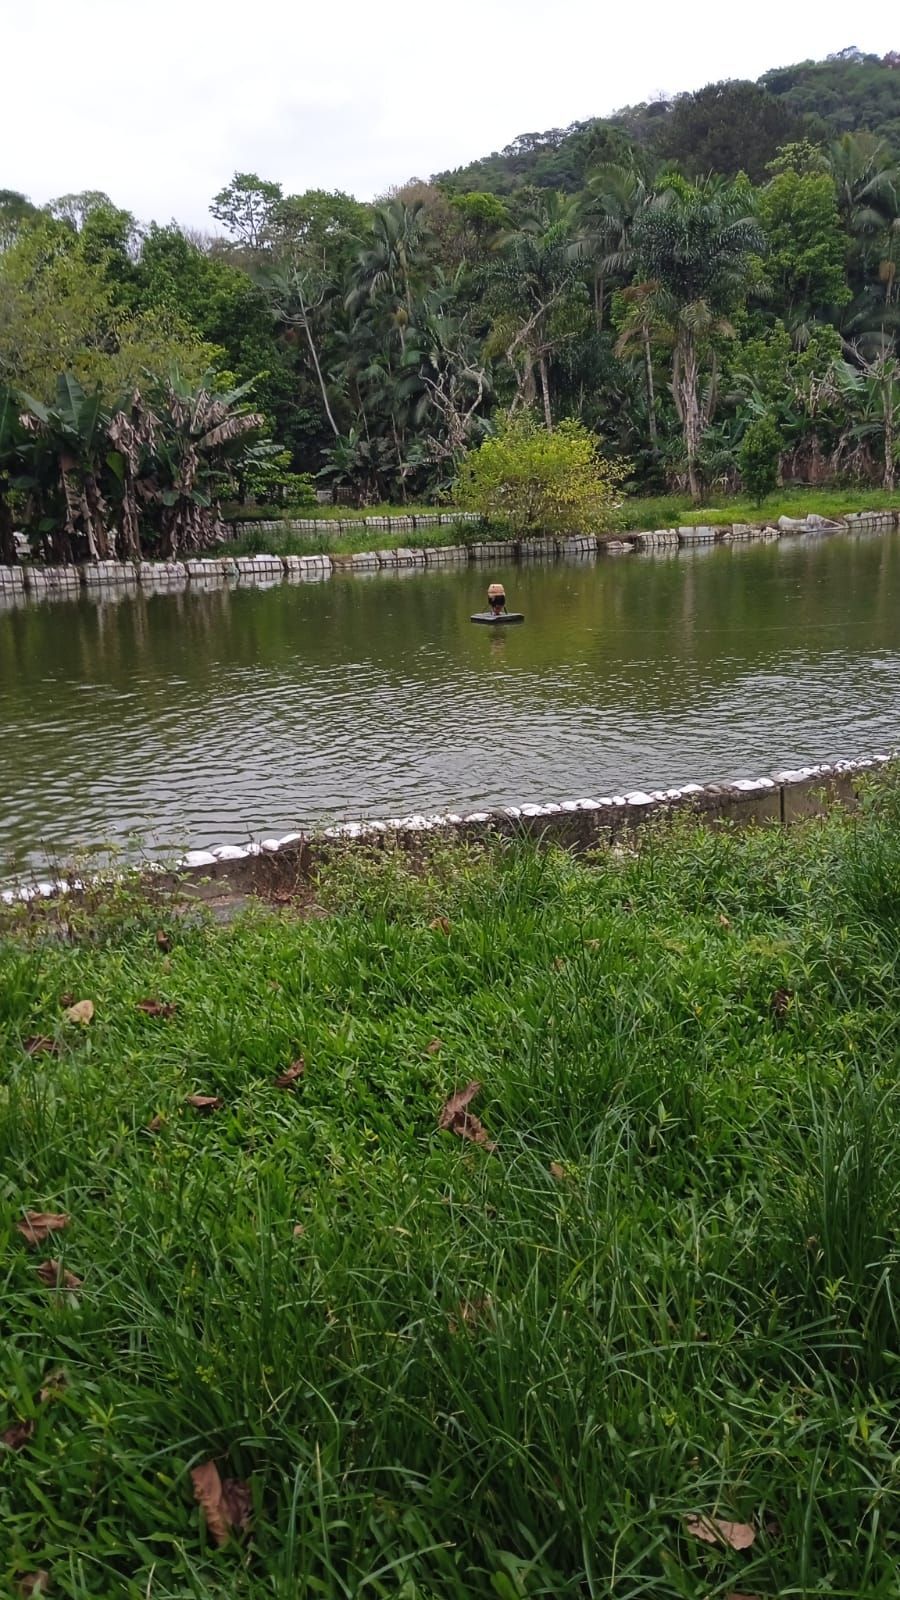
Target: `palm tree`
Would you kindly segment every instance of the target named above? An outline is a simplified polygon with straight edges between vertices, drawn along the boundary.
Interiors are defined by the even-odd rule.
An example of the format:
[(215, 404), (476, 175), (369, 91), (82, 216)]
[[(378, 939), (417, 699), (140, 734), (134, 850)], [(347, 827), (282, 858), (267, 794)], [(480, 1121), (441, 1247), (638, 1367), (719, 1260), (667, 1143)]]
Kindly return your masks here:
[(516, 228), (500, 236), (496, 245), (503, 258), (494, 278), (504, 310), (501, 324), (512, 331), (505, 353), (509, 365), (519, 364), (519, 384), (513, 408), (523, 400), (530, 404), (536, 395), (535, 370), (539, 379), (546, 428), (553, 430), (548, 358), (561, 335), (553, 326), (553, 318), (562, 301), (576, 283), (579, 256), (582, 250), (577, 199), (551, 191), (537, 194)]
[[(701, 493), (698, 463), (702, 435), (711, 420), (716, 398), (717, 341), (734, 333), (727, 315), (744, 297), (751, 273), (751, 258), (765, 250), (764, 234), (749, 211), (747, 186), (708, 179), (691, 186), (679, 177), (666, 178), (650, 204), (643, 208), (634, 225), (634, 250), (644, 284), (653, 285), (652, 299), (658, 321), (669, 330), (672, 346), (671, 390), (682, 429), (688, 482), (692, 499), (698, 503)], [(705, 366), (708, 370), (707, 392), (701, 401), (701, 377)]]
[(395, 302), (395, 320), (403, 343), (406, 327), (412, 318), (414, 292), (422, 287), (430, 237), (426, 223), (424, 201), (415, 199), (410, 205), (396, 198), (377, 208), (373, 215), (371, 237), (359, 252), (353, 276), (354, 281), (346, 299), (347, 308), (357, 312), (368, 302), (388, 300)]
[(580, 203), (581, 226), (585, 252), (594, 262), (594, 303), (597, 329), (603, 328), (606, 281), (611, 276), (629, 277), (633, 267), (633, 230), (638, 216), (651, 197), (651, 191), (643, 175), (634, 163), (605, 163), (592, 171)]
[(883, 288), (885, 303), (890, 305), (894, 297), (897, 261), (900, 250), (900, 165), (894, 152), (886, 142), (870, 132), (847, 133), (828, 148), (827, 166), (835, 184), (839, 212), (845, 229), (855, 242), (862, 268), (876, 271)]

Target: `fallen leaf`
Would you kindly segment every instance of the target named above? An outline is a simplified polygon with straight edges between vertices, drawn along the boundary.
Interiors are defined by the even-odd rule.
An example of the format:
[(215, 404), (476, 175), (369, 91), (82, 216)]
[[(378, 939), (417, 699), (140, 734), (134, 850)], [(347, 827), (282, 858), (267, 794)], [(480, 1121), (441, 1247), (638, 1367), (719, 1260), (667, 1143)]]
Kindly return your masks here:
[(437, 916), (429, 923), (429, 928), (434, 931), (440, 931), (446, 935), (450, 935), (451, 927), (450, 919), (445, 916)]
[(149, 1016), (170, 1018), (177, 1012), (177, 1003), (166, 1003), (152, 998), (148, 998), (136, 1002), (136, 1009)]
[(94, 1016), (94, 1005), (91, 1000), (86, 999), (75, 1003), (66, 1008), (64, 1015), (66, 1020), (84, 1025), (88, 1024)]
[(24, 1217), (15, 1223), (17, 1230), (23, 1237), (29, 1246), (36, 1246), (44, 1243), (49, 1234), (61, 1231), (68, 1226), (70, 1219), (68, 1214), (27, 1211)]
[(305, 1232), (305, 1228), (303, 1224), (297, 1223), (293, 1229), (293, 1236), (298, 1237), (303, 1236)]
[(443, 1041), (437, 1038), (435, 1038), (430, 1041), (426, 1047), (426, 1053), (433, 1055), (439, 1053), (443, 1046)]
[(774, 991), (770, 998), (769, 1007), (774, 1019), (781, 1020), (788, 1014), (793, 997), (792, 992), (780, 987)]
[(195, 1496), (201, 1507), (209, 1531), (215, 1543), (221, 1546), (227, 1542), (233, 1529), (245, 1531), (249, 1528), (251, 1501), (249, 1486), (235, 1479), (222, 1480), (214, 1461), (209, 1461), (191, 1470), (191, 1477)]
[(220, 1109), (223, 1104), (221, 1097), (193, 1094), (186, 1097), (186, 1103), (202, 1113)]
[(555, 969), (559, 971), (565, 970), (567, 963), (565, 958), (561, 956), (557, 956), (554, 960), (553, 964)]
[(723, 1544), (735, 1550), (747, 1549), (755, 1542), (756, 1530), (748, 1524), (710, 1517), (686, 1518), (686, 1531), (691, 1535), (711, 1544)]
[(156, 1133), (160, 1131), (164, 1125), (166, 1119), (161, 1113), (157, 1113), (145, 1126), (145, 1131), (152, 1133)]
[(74, 993), (68, 991), (59, 996), (59, 1004), (61, 1008), (66, 1009), (75, 1003), (75, 997)]
[(549, 1170), (552, 1177), (559, 1181), (564, 1181), (567, 1176), (566, 1168), (558, 1162), (552, 1161), (549, 1165)]
[(301, 1057), (292, 1063), (290, 1067), (283, 1073), (276, 1077), (274, 1081), (276, 1086), (280, 1088), (289, 1088), (300, 1078), (305, 1074), (305, 1060)]
[(11, 1450), (19, 1450), (29, 1441), (34, 1432), (35, 1424), (33, 1420), (27, 1420), (15, 1424), (0, 1434), (0, 1444)]
[(44, 1054), (58, 1056), (60, 1052), (59, 1042), (47, 1036), (41, 1035), (27, 1038), (24, 1042), (24, 1049), (28, 1055), (33, 1056)]
[(468, 1110), (469, 1104), (481, 1090), (481, 1084), (474, 1080), (465, 1089), (450, 1097), (445, 1104), (440, 1114), (439, 1127), (478, 1144), (492, 1152), (496, 1150), (496, 1143), (491, 1141), (479, 1118)]
[(731, 927), (730, 919), (722, 912), (718, 917), (718, 922), (721, 927), (726, 930)]
[(452, 1315), (448, 1317), (448, 1324), (451, 1332), (455, 1333), (459, 1331), (460, 1325), (468, 1327), (475, 1327), (488, 1316), (492, 1309), (492, 1297), (487, 1295), (475, 1300), (471, 1300), (464, 1298), (459, 1301), (457, 1309), (459, 1321)]
[(168, 953), (171, 949), (171, 940), (168, 934), (162, 929), (156, 930), (156, 944), (159, 950), (164, 953)]
[(18, 1591), (21, 1596), (28, 1597), (48, 1593), (50, 1585), (50, 1576), (46, 1570), (41, 1569), (25, 1576), (18, 1582)]
[(52, 1288), (61, 1288), (71, 1291), (79, 1289), (82, 1285), (82, 1280), (72, 1273), (64, 1269), (59, 1261), (50, 1259), (36, 1268), (37, 1275), (43, 1283)]
[(47, 1375), (39, 1392), (39, 1402), (43, 1405), (51, 1403), (59, 1397), (67, 1385), (67, 1376), (64, 1369), (56, 1369)]

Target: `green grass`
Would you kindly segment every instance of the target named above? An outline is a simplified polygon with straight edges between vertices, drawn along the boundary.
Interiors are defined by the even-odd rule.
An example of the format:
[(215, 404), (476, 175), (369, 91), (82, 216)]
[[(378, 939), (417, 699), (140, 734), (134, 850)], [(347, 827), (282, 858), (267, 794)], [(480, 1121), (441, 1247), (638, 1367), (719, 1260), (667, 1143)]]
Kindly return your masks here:
[(474, 542), (486, 536), (471, 523), (437, 525), (400, 531), (368, 528), (361, 524), (359, 532), (342, 531), (332, 536), (321, 533), (274, 532), (270, 529), (249, 529), (217, 552), (237, 556), (269, 553), (285, 555), (343, 554), (398, 547), (421, 549)]
[[(837, 517), (856, 510), (900, 510), (900, 492), (855, 488), (839, 489), (792, 489), (777, 492), (760, 506), (742, 497), (720, 498), (717, 504), (694, 508), (688, 496), (635, 497), (627, 499), (613, 516), (615, 533), (698, 524), (714, 525), (777, 519), (781, 515), (799, 518), (811, 513)], [(240, 556), (266, 552), (305, 555), (327, 552), (344, 554), (403, 543), (406, 547), (423, 548), (476, 541), (485, 537), (502, 537), (501, 531), (487, 532), (470, 523), (422, 528), (399, 534), (391, 530), (374, 530), (361, 526), (359, 533), (342, 532), (327, 538), (320, 534), (274, 533), (266, 530), (248, 531), (228, 546), (228, 551)], [(321, 510), (329, 518), (372, 515), (404, 515), (413, 510), (434, 512), (435, 508), (408, 508), (383, 506), (353, 513), (336, 506), (301, 514), (317, 516)]]
[[(900, 1137), (900, 786), (873, 787), (864, 812), (780, 832), (675, 832), (645, 839), (639, 855), (580, 862), (515, 841), (475, 853), (440, 848), (417, 865), (391, 854), (334, 861), (316, 890), (327, 915), (306, 920), (261, 908), (226, 928), (115, 898), (107, 913), (68, 911), (63, 925), (9, 913), (0, 949), (0, 1227), (3, 1268), (0, 1429), (32, 1418), (36, 1431), (21, 1450), (0, 1452), (0, 1594), (40, 1567), (70, 1600), (183, 1600), (194, 1597), (510, 1600), (523, 1596), (719, 1600), (731, 1595), (896, 1598), (899, 1552)], [(253, 1489), (250, 1539), (214, 1550), (192, 1501), (189, 1468), (211, 1457)], [(494, 1155), (436, 1127), (443, 1098), (473, 1077), (485, 1085), (474, 1107), (499, 1147)], [(684, 1518), (698, 1512), (749, 1522), (759, 1531), (751, 1550), (714, 1549), (687, 1535)], [(27, 1207), (70, 1212), (71, 1227), (36, 1255), (13, 1227)], [(34, 1276), (40, 1255), (58, 1254), (84, 1287), (59, 1298)], [(61, 993), (96, 1003), (88, 1028), (62, 1021)], [(179, 1005), (171, 1021), (144, 1016), (134, 1005), (148, 995)], [(307, 1074), (290, 1092), (272, 1080), (302, 1050)], [(203, 1118), (184, 1104), (191, 1092), (221, 1095), (223, 1107)], [(64, 1367), (68, 1383), (52, 1401), (38, 1399), (47, 1372)], [(24, 1052), (35, 1033), (60, 1039), (59, 1057)]]
[(616, 515), (616, 527), (624, 531), (641, 531), (683, 525), (716, 525), (737, 522), (756, 522), (785, 515), (797, 518), (813, 513), (836, 517), (856, 510), (900, 510), (900, 492), (850, 487), (814, 489), (799, 488), (779, 490), (765, 500), (761, 506), (744, 497), (721, 497), (709, 505), (694, 507), (688, 495), (669, 495), (628, 498)]

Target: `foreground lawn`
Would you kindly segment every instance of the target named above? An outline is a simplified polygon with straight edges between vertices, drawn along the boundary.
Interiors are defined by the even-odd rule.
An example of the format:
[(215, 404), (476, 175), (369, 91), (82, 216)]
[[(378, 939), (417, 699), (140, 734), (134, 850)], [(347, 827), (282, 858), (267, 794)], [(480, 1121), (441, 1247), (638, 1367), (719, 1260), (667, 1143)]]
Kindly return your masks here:
[[(646, 842), (639, 857), (580, 863), (519, 844), (435, 855), (417, 872), (395, 857), (334, 863), (317, 888), (324, 917), (261, 909), (222, 929), (123, 901), (62, 929), (10, 928), (0, 947), (0, 1226), (4, 1241), (0, 1424), (17, 1447), (0, 1451), (0, 1593), (13, 1595), (25, 1574), (47, 1571), (55, 1594), (86, 1600), (326, 1596), (434, 1600), (534, 1596), (722, 1600), (739, 1596), (897, 1597), (900, 1553), (898, 1386), (900, 791), (886, 786), (859, 819), (742, 836), (685, 832)], [(244, 1485), (227, 1503), (248, 1528), (217, 1548), (192, 1492), (191, 1471), (208, 1463)], [(69, 1215), (69, 1226), (30, 1248), (18, 1227), (28, 1210)], [(444, 1101), (474, 1079), (484, 1086), (454, 1126), (438, 1127)], [(50, 1258), (81, 1284), (55, 1289), (35, 1269)], [(93, 1021), (68, 1020), (60, 1002), (93, 1001)], [(274, 1083), (303, 1054), (306, 1069), (285, 1088)], [(144, 999), (177, 1006), (170, 1017), (139, 1010)], [(197, 1093), (222, 1102), (203, 1113), (186, 1100)]]

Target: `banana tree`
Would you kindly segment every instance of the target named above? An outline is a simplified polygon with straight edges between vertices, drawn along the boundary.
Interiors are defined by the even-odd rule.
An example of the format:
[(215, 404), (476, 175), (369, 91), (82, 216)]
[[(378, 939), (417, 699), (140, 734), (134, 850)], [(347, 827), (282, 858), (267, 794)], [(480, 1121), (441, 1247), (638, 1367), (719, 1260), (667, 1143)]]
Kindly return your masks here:
[(17, 559), (13, 517), (9, 494), (22, 470), (26, 436), (19, 419), (19, 409), (14, 392), (8, 387), (0, 385), (0, 563), (12, 565)]
[(183, 551), (202, 548), (220, 540), (225, 535), (218, 499), (230, 481), (230, 472), (254, 438), (265, 427), (265, 418), (243, 404), (250, 387), (249, 383), (223, 394), (215, 392), (209, 373), (198, 388), (187, 385), (178, 374), (173, 374), (162, 387), (155, 407), (159, 427), (154, 431), (155, 497), (161, 507), (162, 555), (172, 557)]
[(31, 439), (29, 483), (33, 497), (45, 513), (43, 531), (53, 559), (63, 562), (86, 558), (95, 561), (113, 556), (115, 541), (109, 520), (109, 507), (102, 490), (107, 419), (99, 390), (87, 394), (75, 378), (68, 374), (59, 377), (55, 404), (48, 405), (23, 394), (20, 424)]

